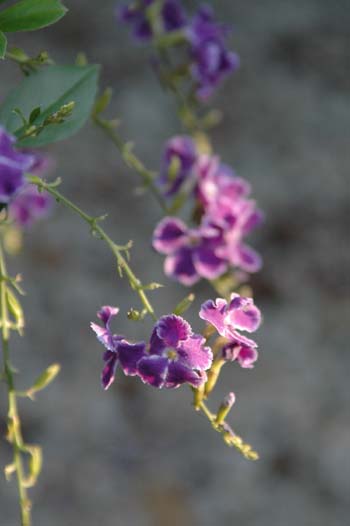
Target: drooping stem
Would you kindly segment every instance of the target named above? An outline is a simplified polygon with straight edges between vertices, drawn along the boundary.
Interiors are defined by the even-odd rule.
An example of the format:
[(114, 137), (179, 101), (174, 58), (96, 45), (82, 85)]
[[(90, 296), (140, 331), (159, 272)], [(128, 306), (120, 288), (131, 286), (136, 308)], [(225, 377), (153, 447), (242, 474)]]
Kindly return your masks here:
[(153, 308), (144, 290), (144, 286), (134, 273), (123, 254), (127, 252), (128, 247), (117, 245), (107, 234), (99, 224), (100, 218), (92, 217), (58, 191), (55, 186), (44, 181), (38, 177), (31, 176), (27, 178), (29, 182), (37, 186), (39, 190), (45, 190), (54, 197), (58, 201), (81, 217), (90, 227), (91, 232), (106, 242), (116, 259), (120, 271), (125, 273), (132, 289), (136, 291), (144, 307), (155, 321), (157, 318)]
[[(57, 183), (47, 183), (38, 177), (34, 176), (28, 176), (28, 181), (37, 186), (40, 191), (44, 190), (51, 194), (58, 201), (81, 217), (89, 226), (93, 234), (97, 235), (101, 239), (105, 241), (116, 258), (119, 268), (125, 272), (131, 287), (138, 295), (145, 309), (155, 321), (158, 319), (152, 306), (145, 292), (145, 288), (141, 281), (135, 275), (122, 253), (127, 251), (127, 247), (118, 245), (111, 239), (99, 224), (101, 218), (90, 216), (74, 203), (67, 198), (57, 190)], [(234, 446), (244, 454), (248, 458), (255, 458), (256, 453), (252, 451), (249, 445), (243, 443), (241, 438), (226, 431), (224, 421), (219, 427), (215, 423), (217, 415), (211, 412), (203, 400), (203, 396), (197, 396), (199, 389), (193, 389), (194, 393), (194, 404), (195, 408), (203, 413), (212, 425), (214, 429), (222, 434), (224, 441), (230, 446)]]
[(23, 439), (21, 429), (21, 425), (17, 405), (17, 399), (12, 368), (10, 363), (9, 350), (10, 329), (11, 321), (9, 317), (7, 299), (7, 285), (8, 279), (3, 251), (0, 242), (0, 292), (1, 314), (1, 336), (3, 357), (4, 371), (7, 386), (8, 396), (8, 439), (13, 447), (13, 469), (16, 473), (20, 504), (21, 518), (21, 522), (22, 526), (30, 526), (31, 522), (31, 503), (27, 495), (27, 490), (25, 484), (25, 478), (21, 454), (21, 450), (23, 446)]

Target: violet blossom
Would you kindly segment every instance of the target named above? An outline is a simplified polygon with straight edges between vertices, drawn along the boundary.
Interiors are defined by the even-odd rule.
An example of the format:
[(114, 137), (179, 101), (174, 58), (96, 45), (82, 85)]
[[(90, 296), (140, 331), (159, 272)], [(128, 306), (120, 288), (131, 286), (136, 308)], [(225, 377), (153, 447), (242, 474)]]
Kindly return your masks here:
[(200, 335), (194, 334), (189, 324), (181, 316), (167, 315), (160, 318), (153, 329), (147, 354), (139, 360), (137, 367), (139, 375), (143, 382), (159, 388), (176, 388), (185, 382), (197, 388), (207, 380), (206, 370), (210, 368), (213, 358), (211, 349), (204, 346), (206, 340)]
[(185, 181), (191, 177), (193, 168), (197, 158), (196, 146), (192, 138), (187, 136), (175, 136), (166, 143), (165, 149), (163, 157), (160, 176), (158, 180), (166, 197), (170, 197), (177, 193)]
[[(152, 28), (147, 15), (147, 10), (154, 2), (154, 0), (137, 0), (117, 8), (117, 15), (120, 20), (132, 26), (133, 35), (136, 40), (145, 41), (150, 40), (153, 36)], [(165, 0), (160, 13), (164, 31), (169, 32), (180, 28), (184, 26), (186, 22), (186, 18), (183, 10), (178, 0)]]
[(191, 69), (193, 77), (197, 85), (197, 94), (199, 98), (206, 99), (211, 95), (214, 89), (222, 80), (226, 76), (237, 69), (239, 65), (239, 59), (237, 54), (226, 49), (226, 38), (229, 32), (228, 28), (224, 25), (218, 23), (213, 20), (214, 16), (212, 8), (204, 4), (195, 16), (186, 31), (191, 47), (191, 52), (193, 64)]
[[(8, 204), (8, 208), (9, 216), (18, 227), (24, 228), (31, 227), (37, 221), (47, 216), (53, 206), (54, 200), (47, 192), (39, 190), (35, 185), (26, 182)], [(22, 153), (29, 154), (33, 156), (34, 161), (30, 169), (30, 173), (39, 177), (45, 174), (53, 165), (52, 158), (43, 153), (31, 150), (21, 150)]]
[(35, 157), (31, 154), (24, 153), (16, 150), (14, 146), (16, 141), (15, 137), (7, 133), (4, 128), (0, 126), (0, 204), (8, 204), (11, 199), (16, 193), (25, 183), (25, 179), (24, 174), (31, 169), (35, 161)]
[(166, 255), (164, 267), (165, 274), (177, 280), (184, 285), (190, 286), (197, 282), (202, 278), (211, 279), (215, 279), (224, 273), (228, 267), (228, 262), (216, 254), (223, 242), (222, 235), (222, 230), (213, 225), (203, 225), (198, 228), (190, 229), (179, 219), (172, 217), (165, 217), (158, 225), (154, 231), (153, 242), (153, 247), (159, 252)]
[(217, 298), (215, 302), (213, 300), (209, 300), (202, 305), (199, 313), (199, 317), (215, 327), (219, 334), (227, 340), (222, 349), (222, 358), (226, 361), (232, 361), (237, 360), (240, 365), (244, 368), (251, 368), (258, 357), (257, 347), (257, 343), (253, 340), (244, 335), (239, 331), (245, 331), (250, 333), (254, 332), (259, 328), (261, 321), (261, 311), (256, 307), (252, 298), (241, 297), (238, 293), (233, 293), (229, 302), (221, 298)]
[(133, 376), (138, 375), (137, 363), (145, 353), (146, 346), (144, 342), (130, 343), (122, 336), (113, 334), (110, 328), (110, 320), (119, 313), (119, 308), (108, 306), (103, 306), (97, 314), (98, 318), (102, 321), (103, 327), (92, 322), (91, 327), (100, 342), (105, 346), (106, 350), (103, 355), (103, 359), (105, 363), (102, 373), (101, 379), (103, 388), (108, 389), (114, 380), (116, 368), (119, 364), (125, 375)]

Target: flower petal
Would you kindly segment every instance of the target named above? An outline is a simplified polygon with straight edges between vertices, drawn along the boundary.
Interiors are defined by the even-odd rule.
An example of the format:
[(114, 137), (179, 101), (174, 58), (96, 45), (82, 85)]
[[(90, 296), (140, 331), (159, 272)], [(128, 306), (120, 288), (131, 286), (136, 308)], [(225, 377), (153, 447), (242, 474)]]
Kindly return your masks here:
[(203, 245), (193, 252), (193, 263), (196, 270), (198, 274), (202, 277), (210, 280), (218, 277), (224, 273), (227, 269), (227, 262), (216, 256), (213, 249), (209, 247), (206, 247), (203, 243)]
[(256, 272), (260, 270), (262, 266), (262, 260), (260, 255), (254, 250), (250, 247), (243, 244), (237, 246), (232, 259), (232, 263), (238, 267), (248, 272)]
[(141, 358), (145, 356), (146, 346), (145, 342), (140, 342), (133, 344), (130, 343), (125, 340), (123, 340), (118, 343), (118, 353), (119, 361), (123, 371), (125, 375), (133, 376), (138, 373), (137, 365)]
[(164, 268), (165, 274), (170, 277), (178, 281), (184, 285), (190, 286), (199, 281), (200, 277), (197, 272), (193, 264), (192, 255), (192, 250), (188, 248), (184, 247), (177, 252), (173, 255), (167, 257), (165, 261)]
[(231, 294), (231, 301), (228, 307), (227, 312), (226, 321), (236, 329), (243, 330), (250, 332), (253, 332), (257, 330), (261, 322), (261, 311), (255, 306), (252, 298), (241, 297), (237, 294)]
[(185, 341), (181, 342), (177, 350), (181, 363), (184, 364), (192, 369), (197, 369), (195, 370), (202, 371), (207, 370), (211, 366), (213, 358), (213, 354), (210, 347), (204, 347), (205, 339), (201, 335), (195, 334), (189, 338)]
[(169, 364), (168, 373), (166, 378), (165, 387), (168, 388), (175, 388), (179, 386), (184, 383), (188, 383), (195, 387), (199, 387), (201, 385), (206, 381), (207, 377), (206, 373), (202, 371), (195, 371), (188, 367), (181, 361), (174, 361)]
[(159, 252), (165, 254), (173, 254), (179, 247), (183, 246), (186, 241), (187, 227), (182, 221), (176, 218), (166, 217), (159, 223), (154, 232), (153, 237), (153, 247)]
[(192, 332), (191, 325), (181, 317), (173, 314), (170, 315), (162, 316), (156, 324), (156, 328), (157, 334), (160, 339), (164, 341), (165, 345), (174, 348), (178, 345), (180, 341), (188, 339)]
[(98, 311), (97, 316), (104, 324), (107, 329), (109, 329), (109, 324), (113, 316), (116, 316), (119, 312), (119, 308), (110, 306), (104, 306)]
[(105, 390), (107, 390), (113, 382), (114, 381), (116, 366), (117, 368), (117, 362), (118, 362), (116, 353), (111, 353), (102, 372), (101, 379), (102, 385)]
[(157, 355), (150, 355), (142, 358), (138, 363), (138, 374), (143, 382), (158, 388), (163, 388), (167, 374), (168, 368), (168, 359)]

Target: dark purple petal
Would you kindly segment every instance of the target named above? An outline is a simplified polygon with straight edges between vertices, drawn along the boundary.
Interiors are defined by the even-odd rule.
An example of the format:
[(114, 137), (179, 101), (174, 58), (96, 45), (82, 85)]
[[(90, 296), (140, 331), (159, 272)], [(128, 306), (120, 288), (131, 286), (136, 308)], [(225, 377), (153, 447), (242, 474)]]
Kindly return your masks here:
[(138, 374), (143, 382), (156, 387), (160, 388), (164, 386), (165, 380), (167, 375), (168, 367), (169, 362), (167, 358), (156, 355), (150, 355), (142, 358), (138, 363)]
[(169, 276), (183, 284), (183, 285), (190, 286), (199, 281), (200, 277), (197, 272), (193, 264), (192, 253), (192, 249), (185, 247), (178, 250), (174, 255), (168, 256), (165, 261), (164, 268), (165, 274)]
[(35, 159), (33, 155), (22, 153), (14, 148), (15, 138), (9, 134), (0, 125), (0, 203), (8, 203), (13, 196), (25, 183), (24, 173), (28, 171), (33, 166)]
[(206, 373), (202, 371), (198, 372), (193, 370), (180, 361), (174, 361), (169, 364), (168, 373), (166, 378), (165, 387), (168, 388), (175, 388), (184, 383), (188, 383), (195, 387), (201, 386), (207, 379)]
[(177, 351), (180, 358), (181, 363), (185, 364), (192, 369), (195, 369), (199, 371), (203, 371), (209, 369), (212, 363), (213, 357), (212, 350), (208, 347), (205, 347), (205, 339), (200, 335), (195, 334), (182, 343), (181, 341)]
[(156, 325), (156, 329), (158, 337), (163, 341), (165, 345), (171, 347), (176, 348), (179, 343), (180, 342), (189, 338), (192, 334), (192, 330), (188, 322), (179, 316), (173, 314), (171, 315), (167, 315), (160, 318)]
[(162, 15), (164, 26), (166, 31), (170, 31), (181, 28), (185, 25), (186, 21), (186, 17), (184, 11), (177, 0), (165, 0), (162, 10)]
[(206, 246), (204, 243), (193, 252), (193, 264), (198, 274), (202, 277), (211, 280), (216, 278), (223, 274), (227, 269), (228, 263), (220, 258), (216, 256), (214, 250), (210, 246)]
[(103, 369), (101, 379), (102, 385), (105, 390), (107, 390), (113, 382), (114, 381), (116, 366), (117, 368), (117, 362), (118, 362), (116, 353), (111, 353), (107, 362), (106, 363), (105, 367)]
[(153, 330), (151, 335), (150, 342), (150, 354), (154, 354), (161, 355), (166, 347), (166, 346), (163, 340), (158, 337), (157, 330), (157, 325), (156, 325)]
[(129, 343), (125, 340), (123, 340), (118, 343), (117, 349), (118, 351), (119, 362), (123, 370), (124, 374), (132, 376), (136, 375), (138, 371), (137, 367), (137, 363), (145, 356), (146, 346), (145, 342), (140, 342), (133, 344)]
[(180, 219), (169, 217), (165, 217), (158, 225), (155, 230), (153, 236), (153, 247), (159, 252), (165, 254), (171, 254), (186, 243), (186, 238), (188, 230), (185, 224)]

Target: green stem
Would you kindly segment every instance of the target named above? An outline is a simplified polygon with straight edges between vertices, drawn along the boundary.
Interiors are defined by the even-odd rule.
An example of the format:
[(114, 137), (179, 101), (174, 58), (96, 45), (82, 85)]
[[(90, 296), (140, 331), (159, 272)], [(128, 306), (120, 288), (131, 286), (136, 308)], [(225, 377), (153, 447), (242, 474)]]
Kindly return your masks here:
[(81, 217), (90, 227), (93, 234), (97, 234), (100, 238), (106, 242), (116, 259), (119, 267), (126, 275), (132, 289), (136, 291), (144, 307), (154, 320), (157, 320), (154, 310), (144, 290), (141, 282), (136, 276), (132, 270), (126, 259), (121, 253), (126, 250), (126, 247), (122, 247), (116, 244), (107, 234), (102, 227), (98, 224), (99, 218), (94, 217), (89, 215), (62, 194), (51, 184), (46, 183), (38, 177), (33, 176), (29, 176), (28, 181), (37, 186), (39, 190), (44, 190), (56, 198), (56, 200), (61, 203)]
[(168, 209), (164, 199), (158, 188), (154, 182), (154, 174), (144, 166), (142, 162), (133, 154), (128, 144), (123, 142), (109, 121), (102, 119), (97, 115), (93, 115), (92, 118), (96, 125), (101, 128), (104, 132), (111, 140), (118, 150), (123, 160), (128, 167), (133, 169), (140, 177), (145, 185), (145, 186), (149, 187), (152, 193), (165, 213), (168, 213)]
[(30, 526), (31, 522), (31, 504), (28, 498), (24, 480), (24, 472), (21, 454), (21, 449), (23, 446), (23, 440), (19, 415), (17, 405), (17, 399), (13, 374), (9, 357), (9, 343), (11, 322), (9, 316), (7, 302), (7, 288), (6, 283), (9, 279), (7, 275), (5, 262), (2, 248), (0, 243), (0, 292), (1, 314), (1, 334), (3, 356), (4, 370), (8, 391), (8, 438), (13, 447), (13, 460), (16, 473), (20, 503), (21, 517), (21, 522), (22, 526)]

